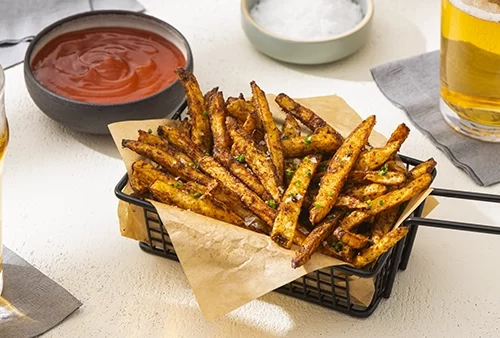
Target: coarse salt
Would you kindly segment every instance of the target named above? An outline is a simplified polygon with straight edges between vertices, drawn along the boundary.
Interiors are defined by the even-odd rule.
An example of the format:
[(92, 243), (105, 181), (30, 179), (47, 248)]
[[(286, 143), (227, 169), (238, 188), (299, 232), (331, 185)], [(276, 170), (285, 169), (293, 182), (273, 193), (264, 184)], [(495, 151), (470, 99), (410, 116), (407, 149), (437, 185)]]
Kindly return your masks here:
[(349, 31), (362, 21), (363, 15), (360, 5), (350, 0), (262, 0), (251, 9), (250, 14), (257, 24), (269, 31), (285, 38), (307, 41), (324, 40)]

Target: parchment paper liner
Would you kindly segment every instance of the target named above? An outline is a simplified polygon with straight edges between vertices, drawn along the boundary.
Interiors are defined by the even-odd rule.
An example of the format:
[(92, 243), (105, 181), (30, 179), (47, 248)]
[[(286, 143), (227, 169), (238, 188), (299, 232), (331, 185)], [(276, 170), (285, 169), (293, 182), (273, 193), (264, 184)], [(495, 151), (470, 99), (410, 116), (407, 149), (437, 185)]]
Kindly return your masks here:
[[(306, 265), (297, 269), (291, 269), (291, 260), (294, 255), (294, 251), (283, 249), (270, 240), (268, 236), (255, 233), (208, 217), (153, 201), (151, 201), (156, 209), (170, 237), (178, 257), (204, 317), (208, 320), (218, 318), (247, 303), (308, 273), (327, 267), (346, 263), (330, 257), (316, 253)], [(332, 96), (297, 99), (300, 103), (318, 113), (342, 134), (346, 137), (363, 119), (339, 96)], [(141, 156), (121, 147), (122, 138), (137, 139), (137, 129), (156, 131), (159, 124), (175, 125), (178, 121), (166, 120), (147, 120), (145, 121), (130, 121), (111, 124), (109, 128), (128, 171), (134, 161)], [(142, 208), (119, 201), (118, 212), (122, 236), (145, 242), (148, 240), (143, 212)], [(370, 304), (374, 293), (374, 284), (372, 279), (354, 277), (350, 283), (350, 292), (355, 302), (366, 306)], [(395, 227), (400, 225), (430, 193), (431, 188), (411, 200)], [(275, 95), (268, 95), (270, 106), (277, 121), (282, 124), (284, 116), (274, 100)], [(375, 146), (384, 145), (386, 138), (374, 131), (370, 138), (370, 143)], [(426, 207), (426, 214), (430, 212), (437, 204), (435, 200)]]

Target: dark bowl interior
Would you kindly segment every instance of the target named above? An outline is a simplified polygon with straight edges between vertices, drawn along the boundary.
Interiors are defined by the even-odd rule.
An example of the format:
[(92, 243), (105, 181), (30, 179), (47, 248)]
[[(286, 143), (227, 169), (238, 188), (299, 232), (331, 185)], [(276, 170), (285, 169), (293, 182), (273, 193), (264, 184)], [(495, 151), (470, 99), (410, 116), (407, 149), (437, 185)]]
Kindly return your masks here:
[(113, 104), (97, 104), (72, 100), (51, 92), (36, 80), (31, 70), (31, 61), (36, 54), (43, 46), (56, 37), (67, 32), (99, 27), (123, 27), (140, 29), (153, 32), (172, 42), (183, 54), (187, 62), (185, 68), (191, 71), (193, 70), (193, 60), (190, 46), (182, 34), (170, 25), (156, 18), (140, 13), (124, 11), (95, 11), (75, 15), (61, 20), (51, 25), (38, 34), (31, 43), (26, 53), (24, 64), (24, 75), (29, 94), (41, 111), (54, 120), (76, 131), (95, 134), (109, 134), (108, 125), (115, 122), (130, 120), (139, 120), (163, 118), (169, 117), (178, 111), (184, 109), (186, 102), (185, 91), (178, 79), (169, 86), (153, 95), (135, 101)]

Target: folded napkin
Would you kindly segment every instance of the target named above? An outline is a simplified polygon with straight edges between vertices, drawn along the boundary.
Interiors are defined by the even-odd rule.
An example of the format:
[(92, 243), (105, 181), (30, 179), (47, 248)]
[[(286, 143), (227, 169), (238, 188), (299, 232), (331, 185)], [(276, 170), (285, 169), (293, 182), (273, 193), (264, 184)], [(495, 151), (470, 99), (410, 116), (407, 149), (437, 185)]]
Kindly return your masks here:
[(390, 63), (371, 69), (372, 75), (379, 88), (392, 103), (405, 111), (413, 122), (423, 133), (427, 135), (437, 148), (444, 152), (455, 165), (464, 170), (478, 185), (487, 186), (500, 182), (500, 157), (491, 155), (497, 153), (500, 149), (500, 144), (488, 143), (470, 138), (456, 132), (444, 121), (439, 108), (440, 91), (439, 76), (439, 51), (429, 53)]
[(83, 304), (63, 288), (4, 246), (3, 251), (4, 289), (0, 301), (0, 337), (21, 338), (38, 336), (56, 326)]
[[(26, 50), (33, 36), (38, 33), (47, 26), (65, 17), (79, 13), (94, 10), (115, 9), (119, 10), (142, 11), (145, 9), (136, 1), (134, 0), (4, 0), (0, 2), (0, 65), (5, 69), (22, 62), (24, 58)], [(25, 39), (23, 41), (13, 45), (7, 42), (14, 42)]]

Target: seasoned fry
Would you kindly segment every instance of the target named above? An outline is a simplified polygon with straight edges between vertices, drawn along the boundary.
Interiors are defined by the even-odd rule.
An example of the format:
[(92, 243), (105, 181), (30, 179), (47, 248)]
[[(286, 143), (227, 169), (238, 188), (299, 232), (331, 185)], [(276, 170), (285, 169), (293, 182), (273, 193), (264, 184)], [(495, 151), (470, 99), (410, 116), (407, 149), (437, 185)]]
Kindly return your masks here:
[(254, 110), (254, 106), (243, 99), (239, 98), (227, 103), (226, 108), (227, 112), (238, 120), (243, 123), (245, 122), (249, 114), (251, 114)]
[(276, 210), (267, 205), (263, 200), (240, 181), (229, 173), (229, 172), (212, 157), (204, 157), (199, 163), (202, 170), (225, 186), (227, 190), (232, 191), (237, 194), (243, 203), (260, 218), (270, 226), (272, 226), (276, 215)]
[(286, 114), (286, 117), (283, 125), (282, 134), (282, 139), (287, 139), (295, 137), (300, 137), (301, 133), (301, 130), (297, 120), (290, 114)]
[(255, 117), (253, 112), (251, 112), (247, 117), (242, 127), (242, 130), (248, 135), (253, 138), (253, 132), (255, 131), (256, 127), (257, 126)]
[(402, 167), (398, 162), (394, 160), (389, 160), (391, 161), (387, 161), (384, 165), (387, 165), (387, 170), (390, 171), (398, 172), (404, 174), (406, 177), (408, 174), (408, 172), (405, 167)]
[(203, 95), (194, 74), (189, 71), (182, 68), (177, 68), (175, 71), (186, 92), (186, 96), (188, 104), (188, 110), (191, 120), (191, 138), (195, 144), (201, 148), (203, 152), (210, 152), (212, 148), (212, 137), (206, 104), (205, 104)]
[(175, 154), (175, 157), (184, 164), (193, 167), (194, 163), (192, 159), (188, 156), (182, 152), (172, 148), (166, 141), (159, 137), (148, 132), (142, 131), (144, 130), (139, 130), (139, 136), (138, 141), (156, 147), (165, 152)]
[(285, 193), (285, 197), (279, 206), (278, 213), (273, 226), (271, 234), (271, 239), (281, 246), (290, 249), (292, 245), (294, 235), (303, 201), (310, 183), (312, 175), (316, 169), (321, 160), (321, 155), (313, 155), (302, 161), (292, 178), (292, 180)]
[(333, 135), (337, 138), (337, 143), (342, 143), (343, 139), (341, 135), (331, 126), (325, 121), (311, 110), (301, 105), (283, 93), (280, 93), (275, 99), (276, 103), (287, 113), (292, 115), (299, 120), (312, 131), (315, 132), (318, 128), (325, 127), (327, 132)]
[(333, 153), (342, 145), (334, 135), (327, 133), (320, 133), (318, 134), (313, 134), (302, 137), (293, 137), (286, 139), (282, 139), (284, 155), (287, 158), (301, 157), (317, 153)]
[(418, 165), (411, 170), (410, 171), (410, 175), (412, 179), (415, 179), (422, 175), (426, 173), (430, 174), (437, 164), (437, 162), (432, 158), (431, 158), (426, 161)]
[(194, 168), (182, 163), (181, 161), (176, 159), (175, 153), (171, 152), (166, 152), (154, 147), (138, 141), (128, 140), (123, 140), (121, 145), (157, 163), (170, 172), (173, 176), (178, 176), (187, 181), (191, 180), (204, 185), (208, 185), (212, 180), (204, 174)]
[(343, 243), (348, 246), (355, 249), (361, 249), (365, 247), (369, 244), (369, 238), (366, 236), (360, 234), (356, 234), (346, 230), (340, 227), (338, 227), (333, 233), (336, 238)]
[[(166, 139), (173, 145), (179, 149), (183, 149), (187, 154), (191, 158), (196, 162), (199, 162), (202, 158), (206, 156), (194, 143), (177, 129), (167, 126), (159, 126), (157, 130), (158, 135)], [(193, 145), (195, 147), (189, 147)]]
[(343, 258), (341, 254), (341, 252), (338, 252), (325, 241), (323, 241), (320, 246), (317, 250), (323, 254), (341, 260), (343, 260)]
[(336, 201), (335, 206), (338, 207), (344, 207), (350, 209), (365, 209), (369, 207), (366, 203), (359, 200), (354, 197), (346, 195), (339, 195)]
[(376, 122), (375, 116), (371, 116), (361, 123), (349, 136), (335, 154), (330, 163), (326, 174), (322, 177), (319, 191), (310, 210), (310, 218), (311, 223), (316, 224), (320, 222), (330, 211), (334, 205), (348, 175), (355, 163), (361, 151), (367, 142), (369, 136)]
[(205, 189), (200, 189), (197, 187), (201, 193), (206, 194), (210, 194), (216, 199), (232, 209), (235, 213), (243, 219), (246, 227), (251, 230), (266, 234), (270, 234), (270, 227), (253, 213), (245, 207), (241, 201), (237, 199), (233, 199), (227, 194), (223, 190), (218, 182), (214, 181)]
[(343, 217), (344, 211), (340, 210), (334, 210), (326, 219), (316, 226), (303, 242), (299, 250), (296, 255), (292, 261), (292, 267), (297, 268), (303, 265), (308, 261), (309, 261), (312, 255), (318, 248), (325, 239), (330, 235), (334, 228), (338, 226), (340, 219)]
[(344, 194), (352, 197), (357, 199), (361, 201), (372, 200), (384, 194), (388, 191), (387, 187), (381, 184), (372, 183), (367, 185), (352, 187), (344, 191)]
[(355, 257), (353, 264), (357, 267), (363, 267), (370, 263), (374, 261), (381, 255), (386, 252), (407, 234), (409, 228), (405, 227), (401, 227), (393, 230), (380, 239), (379, 243), (375, 243), (371, 246), (361, 251), (360, 254)]
[(216, 93), (212, 94), (208, 102), (209, 110), (210, 114), (209, 114), (211, 130), (213, 135), (214, 145), (214, 154), (217, 154), (221, 152), (225, 152), (229, 151), (232, 143), (228, 132), (225, 123), (226, 115), (224, 111), (224, 101), (221, 91)]
[(231, 117), (227, 117), (226, 122), (227, 127), (239, 155), (248, 165), (259, 179), (262, 184), (277, 203), (281, 202), (282, 193), (277, 184), (277, 180), (271, 160), (263, 153), (256, 148), (254, 142), (243, 134), (235, 119)]
[[(207, 108), (209, 107), (209, 101), (210, 101), (212, 96), (216, 95), (218, 92), (218, 87), (214, 87), (214, 88), (207, 92), (204, 96), (204, 101)], [(224, 102), (222, 102), (222, 105), (224, 105)]]
[(403, 143), (409, 135), (410, 129), (404, 124), (400, 124), (397, 128), (393, 133), (390, 139), (391, 141), (386, 143), (385, 147), (378, 148), (374, 148), (370, 150), (365, 150), (361, 153), (355, 166), (355, 170), (371, 170), (378, 169), (398, 151)]
[(130, 182), (132, 189), (138, 193), (143, 194), (149, 191), (149, 187), (157, 180), (163, 181), (168, 184), (175, 185), (176, 187), (180, 187), (184, 184), (167, 174), (161, 171), (156, 169), (152, 164), (143, 160), (137, 160), (132, 165), (132, 178)]
[(190, 138), (191, 138), (191, 125), (190, 121), (187, 117), (181, 121), (178, 127), (178, 128), (180, 132), (185, 134), (186, 135)]
[(406, 181), (406, 177), (403, 173), (397, 172), (392, 172), (384, 171), (386, 172), (378, 171), (361, 171), (357, 170), (351, 172), (348, 177), (348, 182), (353, 183), (365, 183), (370, 182), (382, 184), (387, 185), (400, 185)]
[(151, 185), (150, 190), (154, 197), (161, 201), (167, 201), (180, 208), (187, 210), (191, 210), (197, 213), (229, 223), (244, 227), (245, 225), (244, 221), (235, 213), (229, 209), (229, 208), (205, 195), (197, 194), (192, 195), (180, 189), (174, 187), (161, 181), (157, 181)]
[(267, 100), (265, 94), (254, 81), (251, 82), (252, 94), (253, 94), (252, 101), (256, 112), (262, 122), (262, 124), (265, 134), (265, 141), (273, 164), (275, 168), (276, 182), (277, 186), (282, 186), (283, 184), (284, 159), (283, 148), (281, 141), (281, 134), (274, 120)]
[(349, 263), (353, 263), (354, 260), (357, 253), (357, 252), (355, 249), (348, 245), (341, 242), (339, 243), (342, 243), (341, 255), (344, 261), (345, 261)]
[(381, 238), (393, 228), (399, 216), (399, 204), (381, 212), (375, 216), (374, 222), (372, 226), (372, 238), (374, 242), (378, 242)]
[(344, 229), (349, 231), (370, 217), (376, 214), (408, 200), (424, 190), (430, 185), (432, 178), (429, 174), (423, 174), (423, 175), (412, 181), (402, 188), (392, 191), (375, 199), (370, 204), (370, 209), (361, 211), (359, 210), (354, 211), (343, 219), (340, 226)]

